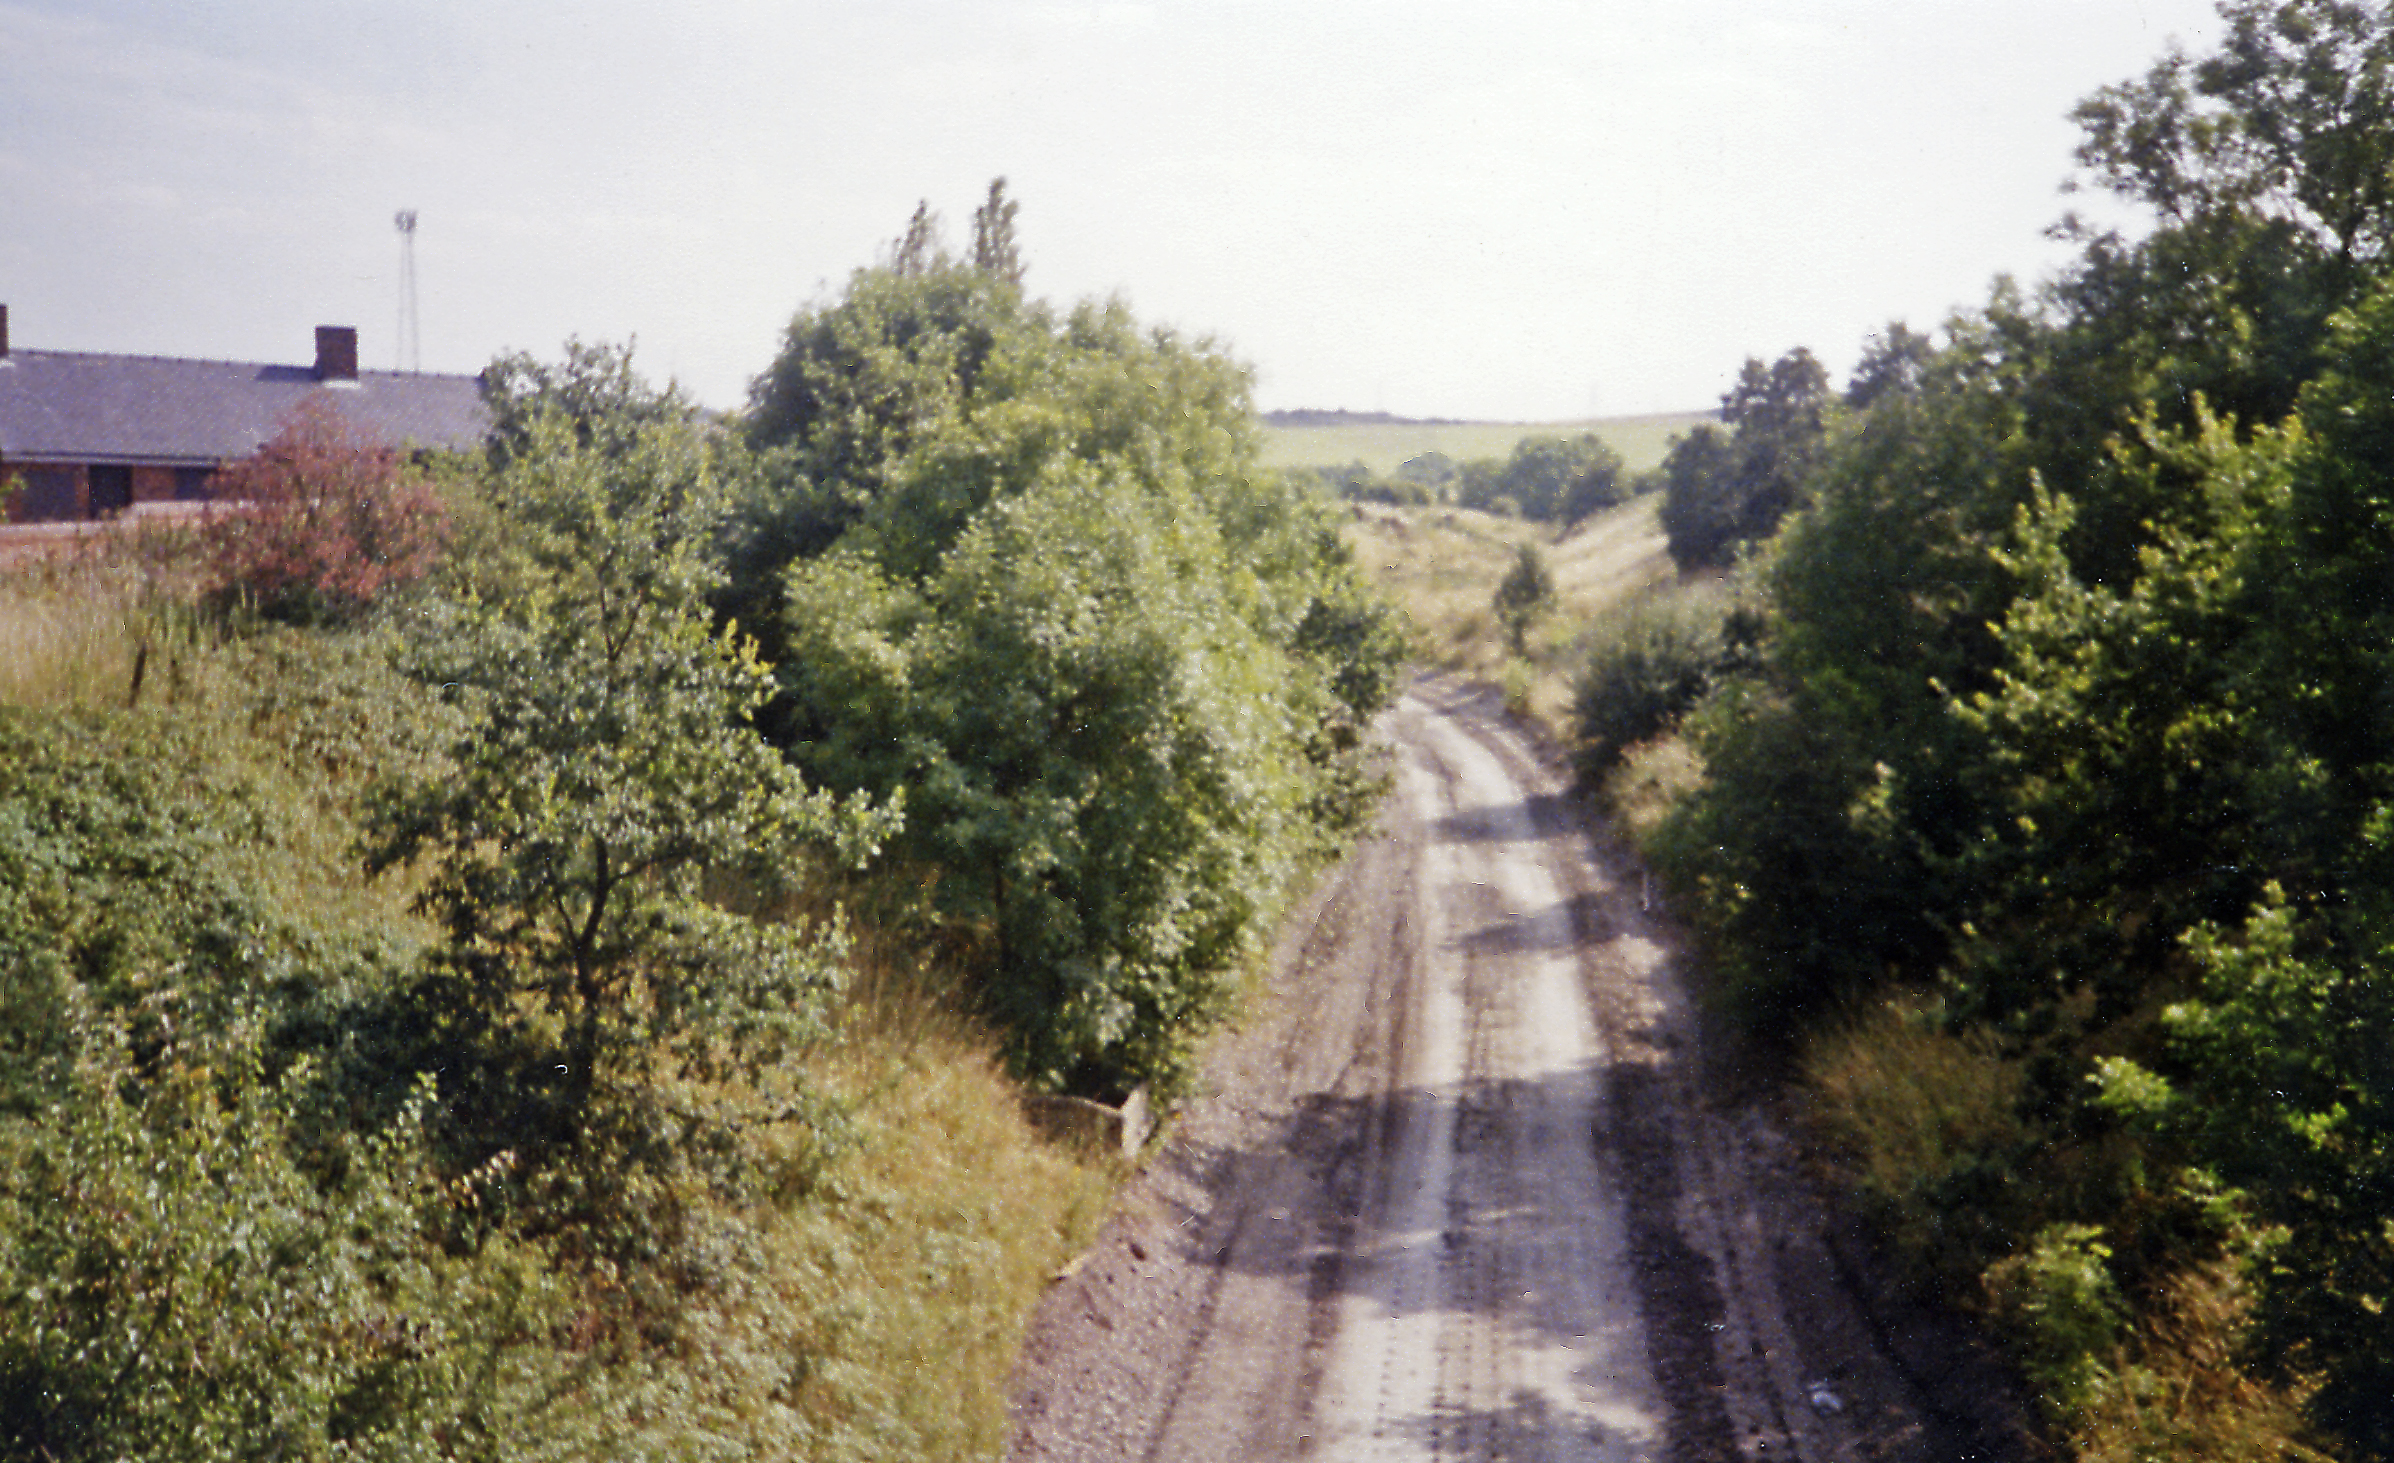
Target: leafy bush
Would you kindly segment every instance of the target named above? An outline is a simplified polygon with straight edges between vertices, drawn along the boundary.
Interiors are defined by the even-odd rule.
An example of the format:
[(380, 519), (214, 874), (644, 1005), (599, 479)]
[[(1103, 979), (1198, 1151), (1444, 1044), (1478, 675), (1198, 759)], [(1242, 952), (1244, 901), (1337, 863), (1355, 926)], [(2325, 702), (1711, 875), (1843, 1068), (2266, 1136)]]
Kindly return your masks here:
[(546, 1112), (545, 1131), (494, 1135), (489, 1143), (554, 1143), (570, 1153), (594, 1112), (643, 1092), (653, 1067), (703, 1068), (706, 1048), (775, 1057), (817, 1032), (829, 964), (799, 933), (726, 915), (698, 899), (698, 875), (713, 865), (794, 861), (815, 841), (860, 859), (891, 820), (811, 791), (747, 721), (770, 682), (748, 645), (713, 628), (703, 598), (715, 581), (709, 550), (723, 502), (694, 429), (644, 422), (596, 437), (561, 410), (537, 415), (491, 487), (523, 557), (473, 594), (431, 605), (411, 629), (407, 669), (458, 713), (446, 764), (383, 784), (370, 807), (367, 864), (375, 872), (413, 866), (421, 881), (417, 905), (444, 929), (438, 970), (455, 1005), (520, 1053), (519, 1071), (561, 1074), (505, 1095)]
[(1726, 593), (1711, 587), (1688, 587), (1643, 594), (1608, 608), (1592, 625), (1581, 643), (1582, 666), (1575, 683), (1573, 710), (1582, 777), (1598, 781), (1632, 746), (1671, 730), (1733, 662), (1732, 642), (1724, 632)]
[(1505, 629), (1512, 652), (1517, 658), (1527, 654), (1526, 639), (1533, 624), (1553, 612), (1556, 600), (1556, 588), (1553, 574), (1538, 546), (1526, 542), (1517, 546), (1514, 564), (1500, 582), (1493, 597), (1492, 608)]
[(373, 439), (321, 396), (308, 398), (258, 452), (218, 473), (214, 491), (227, 505), (212, 512), (201, 532), (209, 594), (220, 604), (250, 609), (268, 619), (310, 624), (352, 621), (386, 592), (424, 577), (441, 552), (448, 516), (429, 479), (408, 465), (397, 449)]
[(2000, 1261), (1988, 1271), (1987, 1282), (1996, 1318), (2011, 1332), (2030, 1381), (2056, 1420), (2071, 1420), (2113, 1379), (2114, 1354), (2127, 1318), (2127, 1307), (2108, 1264), (2111, 1254), (2100, 1225), (2054, 1223), (2039, 1230), (2027, 1252)]
[(1058, 312), (972, 270), (933, 262), (914, 272), (860, 271), (843, 299), (794, 320), (776, 365), (759, 381), (746, 430), (762, 457), (738, 524), (728, 609), (781, 600), (767, 639), (782, 682), (776, 730), (815, 785), (906, 802), (894, 853), (935, 878), (939, 916), (978, 940), (981, 1004), (1005, 1026), (1016, 1070), (1037, 1083), (1105, 1095), (1186, 1078), (1198, 1035), (1227, 1008), (1230, 983), (1299, 866), (1357, 827), (1373, 790), (1359, 731), (1393, 693), (1404, 637), (1363, 589), (1321, 498), (1260, 464), (1246, 373), (1212, 344), (1142, 327), (1114, 301)]
[(0, 1443), (13, 1457), (213, 1460), (265, 1451), (319, 1458), (342, 1446), (389, 1456), (433, 1456), (438, 1426), (452, 1419), (441, 1373), (454, 1362), (438, 1297), (427, 1291), (419, 1209), (434, 1192), (411, 1132), (428, 1091), (386, 1135), (302, 1149), (291, 1116), (311, 1075), (303, 1065), (269, 1081), (238, 1034), (179, 1039), (145, 1058), (117, 1025), (87, 1014), (74, 1073), (54, 1108), (0, 1131), (7, 1160), (0, 1200)]

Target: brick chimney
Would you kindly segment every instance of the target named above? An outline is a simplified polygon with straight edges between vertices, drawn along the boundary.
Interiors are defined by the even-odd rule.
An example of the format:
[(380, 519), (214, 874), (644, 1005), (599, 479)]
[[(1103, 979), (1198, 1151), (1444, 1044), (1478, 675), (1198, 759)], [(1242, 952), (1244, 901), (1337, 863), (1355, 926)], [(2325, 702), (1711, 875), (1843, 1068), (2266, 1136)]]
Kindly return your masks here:
[(339, 326), (318, 326), (315, 331), (316, 345), (315, 373), (320, 382), (356, 382), (358, 377), (357, 334), (355, 327)]

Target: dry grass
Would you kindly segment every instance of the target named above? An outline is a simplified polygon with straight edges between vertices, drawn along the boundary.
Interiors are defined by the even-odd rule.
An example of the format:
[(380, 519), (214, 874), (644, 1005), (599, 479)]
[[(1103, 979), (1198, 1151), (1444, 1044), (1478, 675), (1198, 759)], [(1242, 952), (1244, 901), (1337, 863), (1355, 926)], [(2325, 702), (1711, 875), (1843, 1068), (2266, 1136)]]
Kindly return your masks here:
[(812, 1318), (812, 1349), (824, 1358), (796, 1400), (828, 1456), (924, 1459), (995, 1458), (1003, 1449), (1008, 1426), (1006, 1382), (1024, 1325), (1052, 1276), (1095, 1236), (1121, 1176), (1116, 1163), (1049, 1144), (1033, 1134), (1022, 1116), (1019, 1090), (997, 1066), (990, 1041), (938, 1001), (884, 972), (849, 1009), (842, 1040), (816, 1076), (856, 1106), (862, 1147), (839, 1165), (832, 1184), (838, 1202), (802, 1204), (779, 1221), (769, 1241), (794, 1303)]
[(76, 541), (74, 549), (15, 561), (0, 570), (0, 704), (59, 708), (125, 706), (160, 689), (150, 674), (169, 679), (198, 647), (198, 619), (190, 610), (195, 591), (193, 543), (187, 524), (145, 523)]
[(2171, 1276), (2163, 1295), (2106, 1370), (2108, 1376), (2065, 1424), (2070, 1450), (2079, 1463), (2141, 1463), (2164, 1459), (2200, 1460), (2204, 1463), (2328, 1463), (2329, 1455), (2316, 1449), (2302, 1417), (2304, 1389), (2264, 1384), (2246, 1375), (2235, 1363), (2236, 1344), (2252, 1305), (2249, 1290), (2233, 1262), (2219, 1261)]
[[(1554, 735), (1565, 732), (1580, 638), (1590, 620), (1623, 597), (1674, 577), (1657, 516), (1660, 499), (1649, 494), (1589, 520), (1556, 539), (1540, 524), (1450, 507), (1396, 508), (1379, 505), (1352, 505), (1346, 532), (1359, 564), (1381, 592), (1408, 611), (1419, 636), (1418, 655), (1439, 668), (1520, 687), (1527, 714)], [(1557, 581), (1557, 608), (1529, 636), (1528, 672), (1506, 672), (1510, 652), (1491, 606), (1495, 590), (1524, 542), (1541, 548)]]
[(1944, 1031), (1926, 1008), (1903, 1002), (1890, 1002), (1845, 1025), (1814, 1038), (1801, 1064), (1813, 1122), (1845, 1162), (1852, 1185), (1865, 1193), (1901, 1200), (1919, 1192), (1940, 1177), (1985, 1154), (2011, 1151), (2029, 1135), (2017, 1109), (2024, 1078), (2023, 1065), (2002, 1055), (1990, 1033), (1956, 1035)]
[(126, 703), (144, 618), (115, 586), (84, 579), (42, 581), (29, 574), (0, 580), (0, 704), (59, 707)]
[(1701, 786), (1704, 774), (1703, 761), (1681, 736), (1668, 736), (1631, 748), (1602, 781), (1601, 803), (1633, 840), (1642, 846), (1679, 799)]

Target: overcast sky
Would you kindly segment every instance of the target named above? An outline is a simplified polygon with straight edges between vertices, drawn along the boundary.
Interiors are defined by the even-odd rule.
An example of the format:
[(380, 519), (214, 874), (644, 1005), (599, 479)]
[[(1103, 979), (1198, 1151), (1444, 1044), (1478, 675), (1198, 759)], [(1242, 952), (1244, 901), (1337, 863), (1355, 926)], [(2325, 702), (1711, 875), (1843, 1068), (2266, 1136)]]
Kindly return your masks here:
[(423, 368), (470, 372), (507, 348), (554, 356), (566, 337), (638, 342), (638, 361), (713, 406), (738, 406), (794, 310), (831, 296), (929, 199), (960, 243), (990, 177), (1008, 177), (1033, 291), (1059, 300), (1119, 292), (1148, 320), (1218, 337), (1257, 371), (1259, 404), (1539, 421), (1712, 406), (1742, 360), (1807, 344), (1842, 377), (1867, 332), (1893, 317), (1926, 329), (2006, 271), (2033, 283), (2065, 256), (2042, 232), (2065, 208), (2076, 99), (2144, 70), (2173, 36), (2201, 52), (2219, 32), (2208, 0), (994, 0), (687, 0), (673, 4), (531, 0), (0, 0), (0, 289), (16, 347), (304, 362), (317, 323), (356, 324), (368, 368), (398, 364), (399, 208), (415, 208)]

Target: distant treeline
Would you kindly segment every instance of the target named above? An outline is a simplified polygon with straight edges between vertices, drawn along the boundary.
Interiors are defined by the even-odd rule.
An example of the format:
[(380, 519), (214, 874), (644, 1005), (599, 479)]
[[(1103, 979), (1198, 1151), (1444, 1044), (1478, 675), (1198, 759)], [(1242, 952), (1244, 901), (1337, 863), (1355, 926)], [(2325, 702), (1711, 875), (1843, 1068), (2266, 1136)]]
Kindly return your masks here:
[(1345, 500), (1411, 506), (1445, 503), (1490, 513), (1567, 526), (1662, 484), (1658, 473), (1627, 474), (1622, 458), (1594, 432), (1570, 436), (1529, 436), (1516, 443), (1509, 458), (1483, 457), (1459, 461), (1435, 449), (1410, 458), (1389, 475), (1376, 474), (1363, 461), (1295, 470), (1316, 480), (1327, 493)]
[(1406, 417), (1379, 411), (1359, 412), (1340, 409), (1323, 409), (1308, 408), (1264, 412), (1260, 418), (1266, 426), (1282, 428), (1379, 425), (1400, 426), (1450, 426), (1470, 424), (1467, 419)]

